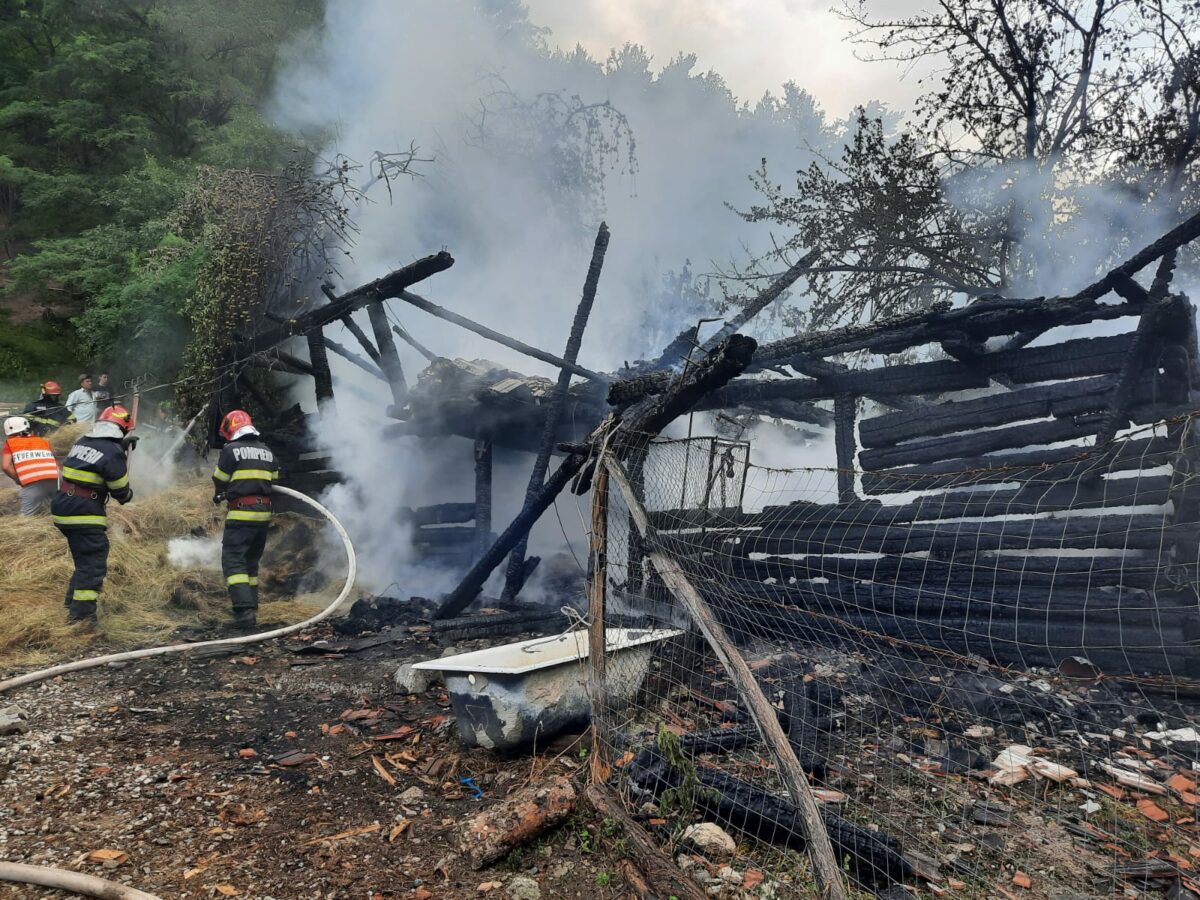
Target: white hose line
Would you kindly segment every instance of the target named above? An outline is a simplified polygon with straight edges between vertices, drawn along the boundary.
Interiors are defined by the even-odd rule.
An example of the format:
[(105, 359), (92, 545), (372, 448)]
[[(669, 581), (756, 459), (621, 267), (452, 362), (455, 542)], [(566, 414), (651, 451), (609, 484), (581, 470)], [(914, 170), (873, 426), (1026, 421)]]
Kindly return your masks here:
[(111, 900), (162, 900), (162, 898), (131, 887), (86, 874), (56, 868), (36, 866), (14, 863), (0, 862), (0, 881), (23, 883), (67, 891), (80, 895)]
[(185, 653), (204, 648), (229, 647), (257, 643), (293, 634), (328, 618), (343, 604), (353, 589), (357, 571), (356, 556), (348, 533), (334, 515), (323, 505), (303, 494), (283, 486), (275, 486), (272, 491), (301, 500), (322, 514), (332, 525), (343, 542), (347, 557), (347, 572), (345, 582), (336, 599), (322, 611), (308, 619), (296, 624), (261, 633), (230, 638), (149, 648), (106, 655), (63, 664), (0, 681), (0, 694), (13, 689), (65, 674), (84, 670), (108, 664), (131, 661), (172, 654)]

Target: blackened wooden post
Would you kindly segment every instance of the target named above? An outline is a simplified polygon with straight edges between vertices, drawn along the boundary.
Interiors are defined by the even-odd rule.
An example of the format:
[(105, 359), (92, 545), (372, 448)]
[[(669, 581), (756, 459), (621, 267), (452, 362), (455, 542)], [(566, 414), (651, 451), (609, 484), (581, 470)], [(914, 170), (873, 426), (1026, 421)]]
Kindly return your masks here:
[(313, 373), (316, 395), (319, 405), (332, 402), (334, 398), (331, 373), (326, 349), (321, 330), (318, 328), (306, 334), (310, 360)]
[(604, 733), (604, 717), (607, 707), (606, 682), (606, 632), (605, 609), (607, 578), (608, 473), (607, 468), (599, 468), (593, 487), (591, 532), (591, 552), (589, 566), (589, 684), (592, 719), (591, 783), (607, 783), (612, 771)]
[(474, 441), (475, 479), (475, 495), (474, 518), (476, 533), (476, 559), (483, 555), (491, 544), (492, 511), (493, 445), (490, 436), (482, 435)]
[(839, 503), (850, 503), (856, 499), (854, 471), (856, 448), (855, 426), (857, 398), (851, 395), (841, 394), (834, 398), (835, 442)]
[(367, 310), (379, 353), (379, 364), (387, 378), (392, 394), (394, 403), (398, 406), (404, 403), (407, 393), (406, 381), (387, 317), (382, 302), (368, 304)]
[[(546, 413), (538, 452), (527, 488), (525, 503), (530, 504), (540, 491), (544, 483), (551, 453), (556, 443), (559, 426), (562, 420), (572, 373), (564, 367), (560, 371), (555, 387), (546, 404)], [(581, 298), (575, 314), (563, 359), (572, 366), (578, 357), (583, 335), (595, 298), (609, 238), (607, 226), (602, 222), (599, 227)], [(509, 558), (502, 598), (512, 600), (521, 589), (531, 569), (526, 566), (525, 556), (529, 539), (526, 535), (518, 543)]]

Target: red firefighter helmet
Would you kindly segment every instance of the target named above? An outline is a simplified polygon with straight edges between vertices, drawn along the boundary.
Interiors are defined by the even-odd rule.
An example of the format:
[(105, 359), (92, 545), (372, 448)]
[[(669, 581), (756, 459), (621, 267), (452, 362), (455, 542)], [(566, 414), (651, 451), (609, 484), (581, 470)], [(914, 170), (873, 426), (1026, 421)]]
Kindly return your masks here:
[(134, 428), (134, 421), (130, 412), (124, 407), (120, 405), (113, 405), (102, 410), (97, 419), (98, 422), (110, 422), (119, 426), (124, 432), (128, 432)]
[(42, 394), (48, 396), (52, 396), (61, 395), (61, 387), (56, 381), (47, 381), (41, 386)]
[(219, 433), (226, 441), (232, 440), (235, 433), (244, 427), (253, 425), (251, 417), (246, 411), (238, 409), (227, 413), (220, 424)]

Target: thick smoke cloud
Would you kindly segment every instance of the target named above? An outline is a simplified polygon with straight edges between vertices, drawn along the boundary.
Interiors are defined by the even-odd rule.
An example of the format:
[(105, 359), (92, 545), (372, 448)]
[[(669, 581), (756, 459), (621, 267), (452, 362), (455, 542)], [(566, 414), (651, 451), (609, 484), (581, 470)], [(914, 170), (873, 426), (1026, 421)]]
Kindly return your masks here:
[[(285, 127), (332, 135), (325, 149), (365, 163), (374, 152), (419, 147), (419, 178), (375, 187), (355, 214), (360, 237), (337, 277), (346, 288), (444, 247), (458, 263), (418, 289), (432, 300), (552, 352), (561, 353), (582, 285), (595, 228), (605, 218), (613, 235), (580, 362), (602, 370), (654, 353), (704, 310), (690, 283), (695, 276), (769, 248), (770, 235), (741, 221), (727, 206), (746, 207), (754, 196), (747, 176), (766, 154), (779, 172), (795, 171), (830, 149), (836, 134), (810, 96), (791, 84), (752, 107), (740, 104), (716, 75), (696, 73), (689, 57), (657, 62), (629, 45), (599, 63), (580, 50), (567, 54), (551, 51), (516, 4), (459, 0), (416, 6), (379, 0), (329, 0), (324, 32), (297, 49), (279, 84), (273, 115)], [(387, 388), (334, 360), (336, 376), (367, 394), (339, 390), (332, 446), (349, 483), (332, 490), (329, 501), (353, 526), (369, 584), (379, 589), (399, 580), (410, 593), (440, 588), (408, 567), (406, 535), (394, 524), (396, 506), (471, 498), (471, 444), (456, 438), (432, 444), (381, 438)], [(391, 309), (418, 339), (443, 357), (487, 358), (528, 374), (555, 375), (546, 366), (394, 302)], [(501, 528), (519, 504), (530, 461), (498, 455), (495, 524)], [(584, 113), (565, 120), (543, 111), (607, 103), (625, 118), (618, 121), (600, 106), (593, 111), (617, 126), (587, 138)], [(533, 534), (534, 550), (563, 545), (558, 518), (549, 514)], [(562, 520), (581, 550), (579, 513), (562, 500)], [(422, 358), (402, 344), (402, 360), (411, 380), (424, 365)], [(587, 153), (601, 152), (602, 186)]]

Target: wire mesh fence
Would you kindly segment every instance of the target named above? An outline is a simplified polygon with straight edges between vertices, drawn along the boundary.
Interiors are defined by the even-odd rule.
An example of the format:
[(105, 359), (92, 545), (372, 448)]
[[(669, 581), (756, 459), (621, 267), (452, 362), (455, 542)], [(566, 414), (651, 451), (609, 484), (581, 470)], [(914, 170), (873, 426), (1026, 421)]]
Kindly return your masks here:
[[(1062, 897), (1200, 891), (1199, 765), (1200, 631), (1200, 514), (1193, 419), (1184, 418), (1131, 432), (1102, 447), (1056, 447), (1031, 460), (1016, 452), (987, 467), (855, 472), (855, 498), (840, 501), (836, 469), (770, 469), (751, 464), (739, 445), (646, 440), (611, 457), (614, 485), (598, 493), (604, 621), (608, 639), (597, 728), (613, 785), (628, 807), (714, 896), (816, 896), (803, 816), (780, 777), (776, 751), (752, 719), (748, 692), (722, 663), (719, 640), (745, 661), (808, 779), (849, 890), (883, 894), (903, 886), (937, 895)], [(696, 602), (713, 615), (718, 641), (697, 615)]]

